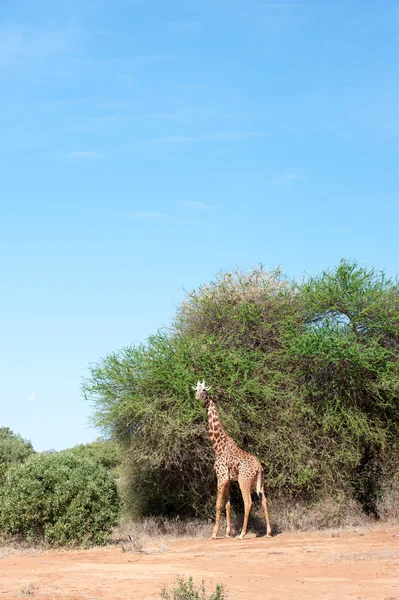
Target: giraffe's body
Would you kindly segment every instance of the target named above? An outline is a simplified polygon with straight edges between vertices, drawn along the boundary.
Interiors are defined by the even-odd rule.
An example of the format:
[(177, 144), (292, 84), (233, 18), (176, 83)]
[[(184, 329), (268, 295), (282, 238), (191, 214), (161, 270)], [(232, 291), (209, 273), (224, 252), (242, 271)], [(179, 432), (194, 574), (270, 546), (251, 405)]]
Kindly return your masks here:
[(197, 393), (196, 397), (203, 400), (207, 411), (209, 434), (215, 453), (215, 470), (217, 478), (216, 520), (213, 532), (214, 539), (218, 536), (220, 525), (220, 518), (223, 501), (226, 500), (226, 536), (230, 537), (230, 481), (238, 481), (243, 496), (245, 515), (240, 538), (244, 537), (246, 533), (249, 513), (252, 505), (251, 496), (251, 491), (254, 487), (262, 502), (267, 528), (267, 536), (271, 537), (271, 530), (268, 517), (266, 498), (264, 492), (264, 483), (263, 468), (257, 458), (241, 449), (233, 439), (224, 430), (215, 402), (209, 396), (205, 383), (198, 382), (196, 389)]

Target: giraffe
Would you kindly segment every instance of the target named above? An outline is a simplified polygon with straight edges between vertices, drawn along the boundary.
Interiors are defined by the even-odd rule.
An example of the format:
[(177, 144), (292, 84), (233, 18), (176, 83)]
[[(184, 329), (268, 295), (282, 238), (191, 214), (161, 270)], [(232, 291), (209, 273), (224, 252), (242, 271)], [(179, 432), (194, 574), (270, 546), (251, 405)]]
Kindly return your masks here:
[(202, 400), (207, 411), (209, 434), (215, 453), (215, 463), (214, 467), (217, 478), (216, 520), (214, 525), (212, 538), (217, 539), (219, 532), (221, 511), (224, 499), (226, 502), (226, 537), (230, 537), (231, 530), (230, 521), (230, 481), (238, 481), (244, 502), (244, 517), (242, 529), (239, 537), (242, 539), (246, 536), (249, 513), (252, 505), (251, 490), (254, 486), (262, 503), (267, 529), (267, 537), (271, 537), (271, 529), (268, 516), (267, 504), (264, 489), (264, 477), (262, 465), (255, 456), (242, 450), (226, 432), (223, 426), (214, 400), (209, 397), (208, 392), (211, 388), (205, 385), (205, 381), (198, 381), (196, 386), (192, 386), (196, 393), (196, 400)]

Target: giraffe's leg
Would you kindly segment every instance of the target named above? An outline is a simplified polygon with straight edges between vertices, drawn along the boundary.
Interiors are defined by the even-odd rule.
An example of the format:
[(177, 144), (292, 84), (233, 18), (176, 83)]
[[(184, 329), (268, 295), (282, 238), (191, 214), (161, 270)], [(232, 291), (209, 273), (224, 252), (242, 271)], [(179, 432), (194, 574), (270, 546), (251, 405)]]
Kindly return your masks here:
[(248, 482), (240, 482), (240, 486), (243, 498), (244, 504), (244, 517), (242, 529), (241, 533), (239, 537), (242, 540), (245, 536), (247, 531), (248, 519), (252, 504), (251, 495), (251, 486), (246, 483)]
[(264, 513), (266, 522), (267, 530), (267, 537), (272, 537), (271, 528), (268, 515), (267, 502), (265, 494), (263, 489), (262, 496), (262, 506)]
[(226, 537), (229, 538), (231, 533), (231, 526), (230, 513), (231, 509), (230, 498), (230, 482), (228, 482), (225, 488), (226, 506)]
[(213, 531), (212, 539), (216, 539), (218, 536), (220, 527), (220, 523), (221, 511), (223, 503), (225, 488), (228, 482), (224, 481), (222, 482), (218, 482), (217, 490), (216, 513), (216, 519)]

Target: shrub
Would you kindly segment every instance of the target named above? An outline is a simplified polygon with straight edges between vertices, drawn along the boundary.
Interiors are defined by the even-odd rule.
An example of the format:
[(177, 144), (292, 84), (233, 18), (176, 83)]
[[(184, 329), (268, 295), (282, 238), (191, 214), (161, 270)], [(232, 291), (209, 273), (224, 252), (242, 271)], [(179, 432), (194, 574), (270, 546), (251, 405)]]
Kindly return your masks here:
[(117, 522), (120, 502), (115, 482), (107, 470), (93, 460), (66, 453), (45, 455), (36, 455), (20, 465), (14, 465), (8, 471), (0, 497), (0, 529), (9, 534), (20, 535), (31, 541), (45, 541), (53, 544), (90, 543), (101, 544), (106, 542), (110, 530)]
[(215, 591), (208, 597), (203, 583), (198, 587), (194, 585), (192, 577), (185, 579), (182, 577), (178, 577), (172, 590), (168, 590), (165, 586), (161, 589), (160, 598), (162, 600), (208, 600), (225, 600), (224, 590), (223, 585), (217, 583)]
[(8, 427), (0, 427), (0, 485), (4, 479), (7, 469), (12, 465), (16, 463), (22, 463), (35, 452), (30, 441), (23, 439), (20, 435), (16, 434)]
[(121, 460), (120, 451), (116, 443), (110, 440), (100, 439), (87, 444), (79, 444), (67, 450), (62, 451), (62, 453), (69, 453), (78, 457), (85, 457), (93, 460), (109, 470), (115, 473), (117, 468), (120, 464)]

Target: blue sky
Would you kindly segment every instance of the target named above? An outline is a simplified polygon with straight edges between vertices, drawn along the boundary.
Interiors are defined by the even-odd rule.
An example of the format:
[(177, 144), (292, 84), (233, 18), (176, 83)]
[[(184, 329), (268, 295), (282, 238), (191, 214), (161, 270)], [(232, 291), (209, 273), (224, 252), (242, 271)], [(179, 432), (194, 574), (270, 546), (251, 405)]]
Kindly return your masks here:
[(90, 407), (81, 400), (80, 384), (89, 364), (123, 346), (141, 341), (170, 321), (184, 292), (212, 279), (219, 270), (263, 264), (270, 269), (280, 264), (287, 275), (296, 278), (331, 267), (343, 256), (397, 275), (399, 96), (399, 1), (360, 1), (165, 0), (65, 0), (51, 1), (4, 0), (0, 1), (0, 243), (1, 247), (0, 422), (33, 441), (36, 450), (59, 449), (92, 440), (100, 433), (88, 427)]

